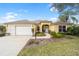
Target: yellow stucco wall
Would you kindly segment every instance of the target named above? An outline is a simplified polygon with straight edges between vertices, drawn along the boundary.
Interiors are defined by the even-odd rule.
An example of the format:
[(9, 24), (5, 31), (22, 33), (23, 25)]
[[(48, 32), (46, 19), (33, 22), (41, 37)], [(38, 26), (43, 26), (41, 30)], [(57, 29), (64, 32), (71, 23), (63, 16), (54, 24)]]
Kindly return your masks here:
[[(52, 24), (49, 22), (42, 22), (38, 24), (39, 28), (40, 28), (40, 32), (42, 32), (42, 26), (45, 25), (49, 25), (49, 30), (52, 31), (59, 32), (59, 25), (53, 24)], [(18, 26), (32, 26), (32, 30), (33, 28), (35, 33), (37, 25), (35, 24), (8, 24), (8, 26), (9, 28), (15, 26), (15, 25)], [(66, 30), (67, 28), (68, 27), (71, 25), (66, 25)], [(5, 25), (6, 27), (7, 29), (7, 25)]]
[(58, 32), (58, 25), (50, 25), (50, 26), (49, 30), (52, 31)]
[[(49, 30), (52, 31), (59, 32), (59, 25), (57, 25), (49, 23), (41, 23), (38, 25), (40, 28), (40, 32), (42, 32), (42, 26), (47, 24), (48, 26), (49, 24)], [(37, 25), (33, 25), (34, 31), (35, 31)], [(65, 25), (66, 27), (67, 30), (67, 27), (71, 26), (69, 25)]]
[(41, 33), (42, 31), (42, 26), (45, 25), (49, 25), (49, 27), (51, 23), (49, 23), (45, 22), (47, 23), (43, 22), (45, 23), (41, 23), (39, 24), (40, 30)]
[(32, 24), (32, 29), (34, 32), (33, 31), (34, 35), (36, 30), (36, 25), (34, 24)]

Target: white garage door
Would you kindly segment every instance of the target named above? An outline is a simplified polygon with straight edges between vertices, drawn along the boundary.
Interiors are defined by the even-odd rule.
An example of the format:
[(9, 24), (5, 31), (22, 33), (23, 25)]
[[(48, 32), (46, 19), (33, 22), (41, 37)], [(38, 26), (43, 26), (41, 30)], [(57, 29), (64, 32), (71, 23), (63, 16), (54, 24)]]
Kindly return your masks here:
[(16, 27), (16, 35), (32, 35), (32, 28), (30, 27)]

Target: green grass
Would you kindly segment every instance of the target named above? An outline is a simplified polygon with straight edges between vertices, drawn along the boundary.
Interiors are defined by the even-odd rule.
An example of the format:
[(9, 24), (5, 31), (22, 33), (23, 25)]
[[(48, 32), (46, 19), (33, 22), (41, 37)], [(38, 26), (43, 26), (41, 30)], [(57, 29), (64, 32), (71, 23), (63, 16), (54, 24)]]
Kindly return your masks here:
[[(40, 46), (29, 48), (25, 48), (17, 55), (20, 56), (79, 56), (79, 37), (77, 37), (71, 36), (71, 38), (67, 37), (64, 38), (64, 40), (53, 42), (51, 42), (44, 46)], [(57, 40), (58, 40), (58, 39), (57, 38)]]

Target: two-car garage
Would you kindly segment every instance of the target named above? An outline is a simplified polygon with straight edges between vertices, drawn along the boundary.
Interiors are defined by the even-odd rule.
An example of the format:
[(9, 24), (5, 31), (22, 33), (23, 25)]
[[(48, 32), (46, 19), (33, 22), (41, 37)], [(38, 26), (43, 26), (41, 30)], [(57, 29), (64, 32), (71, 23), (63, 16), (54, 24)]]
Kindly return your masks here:
[(32, 35), (32, 28), (30, 27), (16, 27), (16, 35)]
[(32, 34), (32, 25), (30, 24), (23, 24), (25, 25), (22, 24), (18, 25), (20, 24), (14, 25), (16, 24), (12, 25), (14, 24), (11, 25), (11, 24), (7, 26), (7, 33), (10, 33), (10, 35), (24, 35), (31, 36)]

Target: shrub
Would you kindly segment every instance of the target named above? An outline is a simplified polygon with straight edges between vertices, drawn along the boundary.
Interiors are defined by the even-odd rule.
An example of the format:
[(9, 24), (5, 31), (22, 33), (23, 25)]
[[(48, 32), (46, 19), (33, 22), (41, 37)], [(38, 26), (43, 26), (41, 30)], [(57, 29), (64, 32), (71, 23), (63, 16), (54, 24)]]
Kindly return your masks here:
[(53, 35), (53, 38), (62, 38), (63, 36), (63, 34), (57, 33)]
[(60, 38), (64, 37), (64, 35), (60, 33), (52, 32), (50, 33), (52, 38)]
[(41, 32), (37, 32), (36, 35), (37, 36), (45, 36), (45, 33)]
[(0, 28), (0, 36), (5, 36), (6, 32), (6, 27), (1, 25)]
[(58, 32), (61, 34), (66, 35), (68, 33), (66, 32)]
[(50, 31), (49, 34), (52, 35), (56, 32)]
[(67, 30), (67, 34), (72, 35), (79, 35), (79, 26), (70, 26), (72, 27), (68, 27)]
[(1, 33), (3, 34), (0, 34), (0, 37), (5, 36), (5, 33)]

